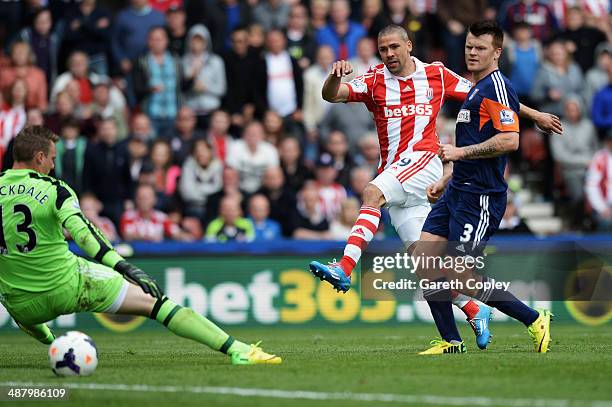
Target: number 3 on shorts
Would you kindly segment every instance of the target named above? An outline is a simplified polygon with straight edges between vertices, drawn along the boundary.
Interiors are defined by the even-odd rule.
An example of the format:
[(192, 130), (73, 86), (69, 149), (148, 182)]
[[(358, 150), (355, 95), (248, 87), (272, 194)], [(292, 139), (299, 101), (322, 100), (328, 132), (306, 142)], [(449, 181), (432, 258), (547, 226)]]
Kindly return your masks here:
[(463, 235), (459, 238), (460, 242), (469, 242), (471, 238), (471, 235), (474, 229), (472, 225), (468, 223), (467, 222), (464, 226), (464, 228)]

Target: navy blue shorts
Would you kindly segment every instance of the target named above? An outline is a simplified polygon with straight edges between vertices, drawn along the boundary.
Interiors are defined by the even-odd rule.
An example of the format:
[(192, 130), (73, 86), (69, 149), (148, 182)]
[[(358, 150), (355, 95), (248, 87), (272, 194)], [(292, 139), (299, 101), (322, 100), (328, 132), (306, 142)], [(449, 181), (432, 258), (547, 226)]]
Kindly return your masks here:
[(483, 195), (462, 191), (449, 186), (441, 197), (433, 206), (424, 224), (422, 231), (447, 238), (451, 242), (472, 242), (471, 249), (478, 247), (482, 248), (498, 228), (505, 211), (507, 199), (506, 193)]

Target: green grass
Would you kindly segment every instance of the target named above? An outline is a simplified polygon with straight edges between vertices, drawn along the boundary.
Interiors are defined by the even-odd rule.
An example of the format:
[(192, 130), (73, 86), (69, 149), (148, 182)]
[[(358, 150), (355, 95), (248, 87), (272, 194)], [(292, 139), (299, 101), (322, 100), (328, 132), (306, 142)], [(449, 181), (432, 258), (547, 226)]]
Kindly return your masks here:
[[(507, 403), (499, 399), (527, 399), (568, 400), (567, 405), (591, 405), (590, 400), (605, 400), (612, 404), (612, 326), (590, 328), (572, 324), (553, 324), (552, 352), (544, 355), (534, 353), (526, 330), (517, 324), (496, 324), (494, 329), (495, 340), (488, 351), (477, 351), (470, 328), (461, 327), (468, 344), (468, 353), (464, 355), (446, 355), (433, 357), (417, 356), (416, 352), (426, 347), (434, 332), (433, 326), (420, 325), (387, 327), (305, 329), (301, 328), (231, 329), (232, 335), (252, 341), (264, 338), (264, 348), (282, 356), (285, 362), (279, 366), (232, 366), (227, 358), (191, 341), (177, 338), (161, 329), (125, 334), (90, 331), (98, 346), (100, 363), (94, 375), (87, 378), (56, 378), (48, 367), (46, 347), (20, 333), (2, 333), (0, 343), (0, 382), (19, 381), (50, 383), (59, 386), (65, 383), (144, 384), (152, 386), (209, 386), (330, 392), (373, 393), (460, 397), (489, 397), (501, 405)], [(69, 402), (56, 402), (52, 405), (123, 406), (138, 407), (167, 405), (186, 406), (245, 405), (277, 406), (298, 405), (396, 405), (392, 402), (343, 400), (320, 401), (232, 395), (72, 389)], [(465, 399), (443, 399), (441, 405), (452, 403), (470, 405), (476, 404)], [(22, 401), (18, 405), (41, 405)], [(412, 405), (424, 404), (423, 398)]]

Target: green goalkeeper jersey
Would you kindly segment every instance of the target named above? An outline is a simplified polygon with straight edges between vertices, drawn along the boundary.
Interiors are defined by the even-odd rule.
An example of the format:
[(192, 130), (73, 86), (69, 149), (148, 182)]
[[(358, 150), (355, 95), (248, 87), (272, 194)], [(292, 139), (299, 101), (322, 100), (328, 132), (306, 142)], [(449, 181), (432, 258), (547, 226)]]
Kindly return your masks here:
[(83, 216), (75, 193), (67, 184), (52, 177), (43, 175), (31, 169), (12, 169), (0, 173), (0, 294), (9, 294), (15, 290), (31, 292), (42, 292), (52, 290), (68, 282), (77, 271), (77, 257), (69, 249), (63, 233), (64, 228), (68, 230), (77, 243), (87, 254), (108, 266), (113, 267), (121, 258), (115, 251), (99, 230)]

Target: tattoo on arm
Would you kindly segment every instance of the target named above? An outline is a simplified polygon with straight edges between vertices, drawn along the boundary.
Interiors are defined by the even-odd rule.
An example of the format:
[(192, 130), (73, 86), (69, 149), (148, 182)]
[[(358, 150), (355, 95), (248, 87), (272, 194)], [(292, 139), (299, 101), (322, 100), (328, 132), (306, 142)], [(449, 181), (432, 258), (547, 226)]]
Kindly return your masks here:
[(464, 154), (464, 159), (475, 159), (492, 158), (501, 155), (505, 154), (507, 151), (503, 148), (503, 144), (499, 134), (481, 143), (464, 147), (463, 146)]

